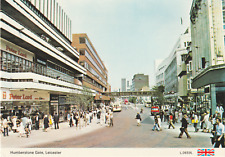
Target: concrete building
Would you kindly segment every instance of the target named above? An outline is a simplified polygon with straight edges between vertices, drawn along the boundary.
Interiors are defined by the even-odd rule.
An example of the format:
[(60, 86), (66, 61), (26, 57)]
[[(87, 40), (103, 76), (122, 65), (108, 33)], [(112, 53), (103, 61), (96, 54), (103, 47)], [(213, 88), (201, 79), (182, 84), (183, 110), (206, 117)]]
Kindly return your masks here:
[(131, 91), (131, 88), (130, 81), (127, 81), (127, 91)]
[(165, 85), (165, 81), (164, 76), (165, 70), (167, 66), (168, 59), (163, 59), (165, 60), (156, 60), (155, 63), (155, 82), (156, 86)]
[(127, 84), (126, 79), (127, 78), (122, 78), (121, 81), (121, 92), (126, 92), (127, 91), (127, 87), (126, 82)]
[(185, 94), (187, 89), (186, 84), (187, 78), (186, 76), (179, 78), (178, 76), (181, 72), (184, 67), (182, 67), (182, 55), (187, 54), (187, 48), (190, 44), (191, 38), (190, 30), (188, 27), (187, 30), (182, 34), (181, 34), (172, 51), (167, 59), (166, 64), (164, 75), (165, 85), (165, 97), (167, 101), (165, 101), (169, 104), (173, 105), (177, 105), (179, 96), (186, 96)]
[(0, 93), (1, 112), (10, 115), (15, 115), (30, 114), (38, 112), (46, 114), (52, 114), (55, 112), (59, 114), (61, 120), (63, 120), (67, 111), (76, 105), (68, 97), (69, 95), (80, 94), (83, 89), (81, 85), (82, 78), (86, 73), (86, 69), (78, 64), (79, 54), (71, 45), (71, 21), (64, 11), (55, 0), (42, 1), (26, 0), (2, 0), (1, 3), (1, 48), (1, 61), (0, 82), (1, 86)]
[(198, 94), (196, 98), (196, 103), (200, 109), (210, 109), (211, 113), (215, 113), (216, 108), (220, 105), (222, 105), (224, 109), (225, 102), (224, 98), (225, 88), (225, 63), (224, 65), (225, 58), (224, 45), (225, 39), (224, 34), (225, 36), (225, 4), (224, 0), (193, 0), (192, 6), (190, 12), (191, 27), (192, 49), (192, 62), (193, 68), (192, 75), (193, 73), (192, 87), (198, 90)]
[(85, 75), (82, 81), (83, 86), (85, 86), (96, 91), (97, 95), (95, 97), (95, 102), (99, 102), (98, 103), (102, 102), (109, 103), (110, 99), (110, 98), (103, 95), (102, 94), (103, 92), (107, 92), (111, 91), (110, 85), (108, 83), (108, 71), (93, 45), (87, 34), (73, 34), (72, 37), (72, 46), (76, 47), (76, 48), (80, 55), (79, 62), (80, 65), (84, 67), (87, 71), (87, 75)]
[(149, 89), (149, 77), (148, 75), (140, 74), (136, 74), (133, 76), (132, 83), (132, 91), (140, 91), (144, 88), (142, 87), (148, 87)]

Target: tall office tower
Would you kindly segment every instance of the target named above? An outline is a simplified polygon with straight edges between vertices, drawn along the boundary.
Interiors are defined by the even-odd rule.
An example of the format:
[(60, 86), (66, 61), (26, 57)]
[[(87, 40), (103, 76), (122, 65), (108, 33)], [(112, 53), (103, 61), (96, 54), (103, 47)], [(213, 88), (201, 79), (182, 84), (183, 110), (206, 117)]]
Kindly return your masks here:
[(142, 87), (148, 87), (149, 89), (149, 77), (148, 75), (140, 74), (136, 74), (133, 76), (132, 83), (132, 91), (140, 91), (144, 88)]
[(126, 92), (127, 91), (126, 78), (122, 78), (121, 81), (121, 92)]

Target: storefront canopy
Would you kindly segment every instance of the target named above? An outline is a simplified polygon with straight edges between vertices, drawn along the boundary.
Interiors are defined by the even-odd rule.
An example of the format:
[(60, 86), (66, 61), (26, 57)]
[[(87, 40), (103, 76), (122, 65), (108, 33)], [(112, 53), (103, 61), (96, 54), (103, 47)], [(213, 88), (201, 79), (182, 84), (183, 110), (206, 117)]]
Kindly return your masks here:
[(218, 65), (209, 67), (202, 72), (193, 79), (192, 84), (192, 88), (197, 88), (195, 89), (203, 87), (207, 85), (213, 84), (217, 85), (217, 84), (219, 85), (224, 84), (225, 86), (225, 64), (221, 64), (223, 65)]

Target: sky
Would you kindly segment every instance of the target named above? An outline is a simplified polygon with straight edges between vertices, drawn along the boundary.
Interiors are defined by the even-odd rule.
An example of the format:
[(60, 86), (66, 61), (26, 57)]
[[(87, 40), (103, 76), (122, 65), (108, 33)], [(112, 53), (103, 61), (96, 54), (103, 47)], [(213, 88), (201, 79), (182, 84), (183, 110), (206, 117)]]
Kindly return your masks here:
[[(105, 65), (108, 71), (108, 82), (111, 86), (113, 91), (121, 88), (121, 78), (125, 78), (131, 82), (134, 75), (140, 73), (147, 75), (149, 75), (149, 81), (150, 87), (155, 86), (155, 71), (154, 62), (158, 59), (164, 59), (170, 54), (180, 35), (185, 32), (186, 29), (189, 25), (189, 14), (192, 2), (192, 0), (57, 0), (63, 9), (72, 21), (72, 33), (86, 33), (91, 41), (101, 59)], [(181, 22), (181, 17), (182, 19), (182, 25)]]

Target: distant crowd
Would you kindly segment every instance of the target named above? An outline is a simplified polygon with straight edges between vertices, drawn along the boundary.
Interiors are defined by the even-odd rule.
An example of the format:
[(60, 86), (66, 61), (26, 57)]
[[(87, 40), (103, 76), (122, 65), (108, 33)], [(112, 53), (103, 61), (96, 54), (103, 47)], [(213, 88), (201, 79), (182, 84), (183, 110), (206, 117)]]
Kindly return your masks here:
[[(20, 137), (24, 136), (29, 137), (29, 134), (30, 136), (32, 130), (37, 130), (41, 129), (45, 132), (46, 132), (50, 129), (60, 129), (59, 116), (56, 112), (54, 115), (49, 114), (47, 115), (37, 112), (35, 116), (24, 115), (20, 116), (20, 118), (17, 116), (8, 116), (4, 118), (1, 115), (0, 128), (1, 133), (5, 138), (5, 136), (9, 136), (9, 132), (18, 133), (19, 138)], [(112, 110), (108, 107), (103, 106), (105, 107), (97, 108), (98, 109), (92, 111), (74, 110), (67, 114), (67, 120), (69, 127), (73, 127), (74, 126), (78, 129), (85, 127), (93, 122), (94, 119), (97, 124), (109, 126), (113, 126), (113, 114)]]

